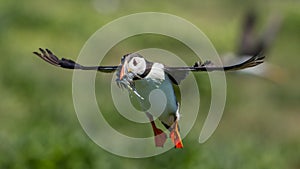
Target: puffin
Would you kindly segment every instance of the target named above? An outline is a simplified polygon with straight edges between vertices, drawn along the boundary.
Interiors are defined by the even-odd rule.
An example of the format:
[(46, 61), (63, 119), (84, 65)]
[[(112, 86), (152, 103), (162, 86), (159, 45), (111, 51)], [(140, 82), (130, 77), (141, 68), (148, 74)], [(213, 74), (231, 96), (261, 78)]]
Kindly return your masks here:
[(178, 122), (180, 119), (180, 105), (174, 91), (174, 86), (179, 85), (181, 81), (185, 79), (190, 72), (230, 71), (240, 70), (258, 65), (264, 62), (265, 57), (261, 53), (253, 56), (247, 60), (234, 65), (224, 66), (216, 66), (210, 61), (201, 62), (199, 61), (192, 66), (178, 66), (180, 67), (169, 66), (161, 63), (148, 61), (143, 56), (138, 53), (130, 53), (123, 56), (122, 55), (120, 64), (115, 66), (84, 66), (72, 60), (64, 58), (59, 59), (51, 50), (39, 48), (39, 52), (32, 52), (36, 55), (48, 63), (55, 66), (68, 69), (92, 70), (107, 73), (112, 73), (116, 72), (116, 82), (119, 87), (127, 89), (131, 100), (134, 100), (139, 103), (140, 109), (145, 112), (145, 114), (149, 120), (154, 134), (154, 142), (156, 147), (163, 147), (168, 137), (166, 133), (156, 126), (154, 118), (157, 112), (148, 112), (150, 106), (149, 95), (153, 90), (158, 89), (164, 93), (166, 97), (166, 103), (164, 110), (159, 115), (158, 119), (169, 132), (169, 137), (173, 143), (175, 148), (179, 149), (183, 148), (183, 143), (180, 134), (180, 130)]

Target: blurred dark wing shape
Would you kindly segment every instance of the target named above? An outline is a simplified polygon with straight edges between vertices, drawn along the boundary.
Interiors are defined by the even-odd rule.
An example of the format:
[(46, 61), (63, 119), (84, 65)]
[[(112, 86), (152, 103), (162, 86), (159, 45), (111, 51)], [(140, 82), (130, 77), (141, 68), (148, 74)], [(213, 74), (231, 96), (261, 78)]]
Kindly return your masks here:
[(237, 53), (238, 56), (252, 55), (256, 55), (261, 52), (265, 52), (269, 49), (281, 26), (281, 24), (282, 20), (280, 16), (274, 15), (269, 21), (263, 33), (259, 36), (258, 37), (255, 33), (255, 26), (257, 22), (257, 14), (252, 10), (247, 13), (245, 17), (242, 29), (241, 39), (239, 43), (239, 47)]
[(37, 52), (33, 52), (34, 54), (38, 56), (45, 61), (55, 66), (56, 66), (68, 69), (72, 69), (91, 70), (96, 70), (101, 72), (110, 73), (115, 71), (118, 67), (119, 66), (84, 66), (77, 63), (72, 60), (63, 58), (61, 59), (60, 59), (52, 53), (49, 49), (45, 49), (39, 48), (39, 49), (41, 53)]
[(256, 51), (254, 44), (256, 40), (255, 38), (254, 29), (257, 18), (256, 13), (252, 10), (246, 14), (242, 26), (241, 39), (239, 43), (238, 41), (238, 49), (237, 54), (238, 56), (247, 55), (253, 55), (254, 51)]

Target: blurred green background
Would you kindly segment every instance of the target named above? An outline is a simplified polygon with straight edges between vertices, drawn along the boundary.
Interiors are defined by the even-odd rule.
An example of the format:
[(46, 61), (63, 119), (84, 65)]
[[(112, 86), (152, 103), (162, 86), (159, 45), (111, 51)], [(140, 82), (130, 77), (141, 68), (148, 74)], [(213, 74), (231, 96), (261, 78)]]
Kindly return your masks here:
[[(92, 0), (45, 0), (41, 1), (33, 0), (22, 1), (12, 0), (0, 0), (0, 49), (1, 53), (0, 68), (0, 165), (0, 169), (19, 168), (41, 168), (45, 169), (58, 168), (198, 168), (288, 168), (295, 169), (300, 168), (300, 90), (299, 61), (300, 47), (300, 2), (296, 0), (278, 1), (243, 1), (233, 0), (219, 1), (215, 0), (203, 2), (195, 0), (183, 1), (178, 0), (170, 1), (128, 1), (114, 0), (110, 1)], [(31, 53), (40, 47), (52, 49), (57, 55), (75, 59), (86, 41), (94, 32), (102, 26), (119, 17), (133, 13), (150, 11), (170, 13), (185, 18), (201, 29), (212, 41), (219, 53), (224, 53), (236, 50), (242, 19), (249, 8), (255, 8), (258, 15), (258, 22), (257, 31), (261, 30), (270, 15), (278, 14), (283, 17), (282, 27), (271, 48), (267, 54), (268, 60), (286, 70), (287, 77), (279, 84), (258, 78), (245, 75), (227, 75), (228, 91), (227, 102), (224, 114), (219, 126), (213, 136), (204, 144), (198, 144), (198, 137), (209, 107), (210, 89), (206, 74), (196, 74), (202, 96), (200, 113), (194, 127), (184, 140), (185, 148), (181, 150), (171, 150), (161, 155), (143, 159), (132, 159), (119, 157), (103, 150), (91, 141), (84, 132), (77, 119), (72, 100), (72, 72), (56, 68), (45, 63)], [(150, 47), (155, 47), (169, 50), (181, 56), (189, 55), (189, 51), (180, 43), (165, 37), (160, 37), (145, 35), (122, 42), (108, 53), (105, 63), (118, 64), (121, 56), (126, 53)], [(126, 131), (131, 129), (123, 122), (117, 123), (121, 116), (114, 114), (112, 119), (109, 115), (105, 116), (113, 122), (116, 128)], [(102, 75), (99, 75), (97, 93), (100, 97), (109, 93), (101, 93)], [(105, 110), (110, 113), (114, 111), (112, 105), (108, 105)], [(152, 132), (149, 125), (144, 131)], [(110, 80), (111, 76), (106, 76), (103, 80)], [(193, 65), (193, 59), (188, 63)]]

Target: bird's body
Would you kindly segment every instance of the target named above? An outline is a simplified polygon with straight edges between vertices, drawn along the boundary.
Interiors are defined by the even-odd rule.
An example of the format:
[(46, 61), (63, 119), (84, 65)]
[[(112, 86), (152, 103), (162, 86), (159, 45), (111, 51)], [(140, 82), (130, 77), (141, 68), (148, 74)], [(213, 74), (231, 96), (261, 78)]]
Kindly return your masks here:
[[(179, 121), (179, 104), (175, 95), (172, 83), (168, 76), (165, 76), (165, 79), (160, 82), (150, 79), (142, 79), (134, 81), (134, 85), (137, 92), (140, 96), (135, 95), (132, 91), (129, 91), (130, 98), (132, 103), (136, 103), (137, 108), (143, 110), (141, 111), (147, 112), (150, 121), (153, 121), (152, 116), (157, 118), (166, 128), (170, 130), (170, 132), (174, 131), (171, 126), (173, 126), (175, 122)], [(153, 122), (153, 131), (155, 136), (157, 137), (155, 142), (157, 146), (162, 146), (165, 141), (166, 137), (164, 133), (158, 129)], [(182, 144), (180, 140), (177, 146), (174, 142), (176, 148), (182, 148)]]
[[(178, 129), (179, 109), (177, 99), (174, 92), (173, 83), (169, 77), (170, 75), (166, 73), (164, 65), (160, 63), (156, 63), (150, 62), (146, 60), (140, 55), (136, 53), (127, 55), (124, 59), (123, 62), (117, 71), (118, 76), (117, 81), (122, 86), (129, 89), (130, 98), (133, 103), (137, 103), (139, 108), (146, 113), (150, 121), (152, 121), (152, 126), (154, 134), (156, 138), (155, 142), (156, 146), (162, 146), (166, 140), (166, 135), (162, 130), (158, 129), (153, 121), (153, 116), (158, 118), (161, 123), (170, 131), (170, 136), (176, 148), (183, 148)], [(154, 90), (158, 90), (160, 94), (156, 94), (152, 100), (156, 100), (151, 103), (151, 95)], [(163, 107), (162, 111), (158, 107)], [(151, 110), (155, 112), (148, 111), (152, 108)], [(136, 77), (131, 79), (130, 77)]]
[[(151, 124), (155, 138), (155, 145), (162, 148), (168, 136), (160, 129), (156, 127), (153, 116), (157, 117), (160, 122), (170, 131), (170, 137), (176, 149), (177, 148), (183, 148), (182, 141), (179, 132), (179, 127), (178, 122), (180, 113), (178, 99), (175, 94), (173, 86), (180, 85), (180, 83), (188, 74), (191, 71), (197, 72), (202, 71), (230, 71), (239, 70), (258, 65), (263, 63), (264, 56), (256, 55), (241, 63), (229, 66), (221, 67), (223, 66), (214, 66), (211, 62), (207, 61), (203, 63), (197, 61), (194, 66), (180, 67), (170, 67), (163, 64), (148, 61), (137, 53), (133, 53), (125, 55), (121, 58), (121, 63), (117, 66), (83, 66), (69, 59), (59, 59), (48, 49), (44, 50), (40, 48), (41, 53), (35, 52), (34, 53), (45, 61), (56, 66), (69, 69), (94, 70), (107, 73), (116, 72), (117, 77), (116, 81), (118, 86), (128, 89), (129, 94), (132, 101), (138, 104), (139, 109), (145, 112)], [(161, 94), (155, 95), (151, 95), (156, 89)], [(161, 111), (155, 107), (163, 107)], [(151, 98), (155, 101), (154, 102), (150, 100)]]
[[(142, 99), (131, 92), (129, 93), (132, 101), (138, 103), (139, 108), (143, 111), (145, 111), (149, 110), (151, 106), (153, 107), (161, 107), (161, 105), (155, 105), (160, 103), (161, 102), (165, 102), (164, 108), (162, 112), (148, 112), (150, 113), (154, 116), (160, 115), (161, 116), (157, 117), (160, 121), (166, 125), (171, 126), (174, 121), (170, 121), (170, 115), (173, 116), (177, 117), (176, 112), (178, 110), (178, 106), (177, 99), (175, 95), (172, 83), (170, 79), (166, 76), (165, 80), (159, 83), (150, 79), (146, 79), (136, 80), (133, 82), (135, 83), (135, 87), (137, 91), (143, 99)], [(158, 93), (151, 95), (149, 94), (154, 91), (158, 89)], [(153, 102), (152, 100), (152, 105), (151, 105), (150, 100), (150, 96), (154, 97), (152, 99), (157, 101)], [(156, 108), (151, 108), (154, 109), (158, 109)]]

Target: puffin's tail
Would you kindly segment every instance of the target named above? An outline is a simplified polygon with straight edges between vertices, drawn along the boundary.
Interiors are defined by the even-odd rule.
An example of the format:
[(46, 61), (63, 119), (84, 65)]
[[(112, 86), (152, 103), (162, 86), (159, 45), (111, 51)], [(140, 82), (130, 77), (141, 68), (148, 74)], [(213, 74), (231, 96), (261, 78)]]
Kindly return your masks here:
[(183, 148), (183, 145), (180, 135), (178, 128), (178, 124), (177, 119), (174, 123), (172, 128), (171, 129), (170, 133), (170, 137), (175, 146), (175, 148)]

